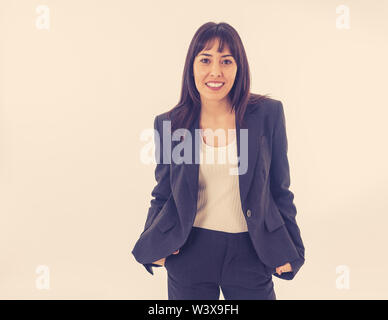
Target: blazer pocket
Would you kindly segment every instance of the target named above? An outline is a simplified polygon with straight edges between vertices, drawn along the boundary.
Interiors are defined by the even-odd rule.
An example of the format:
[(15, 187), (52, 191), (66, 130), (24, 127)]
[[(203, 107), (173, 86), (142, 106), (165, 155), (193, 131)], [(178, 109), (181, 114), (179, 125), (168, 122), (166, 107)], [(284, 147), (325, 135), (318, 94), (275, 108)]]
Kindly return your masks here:
[(269, 232), (272, 232), (285, 225), (285, 222), (278, 209), (276, 205), (272, 204), (270, 209), (265, 216), (265, 223), (266, 227)]

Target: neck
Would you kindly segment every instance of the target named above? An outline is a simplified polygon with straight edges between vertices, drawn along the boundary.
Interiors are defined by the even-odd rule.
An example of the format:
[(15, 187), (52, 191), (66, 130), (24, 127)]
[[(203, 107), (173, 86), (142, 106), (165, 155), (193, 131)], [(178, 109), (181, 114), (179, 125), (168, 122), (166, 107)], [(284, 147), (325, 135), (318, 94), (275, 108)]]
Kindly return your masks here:
[(232, 110), (232, 106), (229, 100), (225, 99), (220, 101), (218, 100), (212, 100), (204, 102), (201, 103), (201, 117), (207, 119), (211, 121), (215, 121), (223, 119), (225, 117), (229, 116), (233, 113)]

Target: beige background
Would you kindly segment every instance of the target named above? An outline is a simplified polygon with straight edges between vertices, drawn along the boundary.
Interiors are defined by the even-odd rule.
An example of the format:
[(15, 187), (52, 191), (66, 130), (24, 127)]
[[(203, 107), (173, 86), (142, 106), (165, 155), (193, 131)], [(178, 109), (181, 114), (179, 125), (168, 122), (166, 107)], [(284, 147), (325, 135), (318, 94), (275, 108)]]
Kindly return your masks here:
[[(132, 256), (131, 250), (143, 228), (154, 183), (154, 165), (141, 164), (140, 151), (144, 143), (140, 139), (141, 130), (152, 128), (155, 115), (166, 111), (178, 102), (184, 61), (189, 43), (197, 28), (207, 21), (228, 22), (237, 29), (245, 45), (252, 74), (252, 92), (267, 93), (283, 102), (286, 114), (291, 172), (291, 185), (298, 211), (297, 219), (306, 248), (306, 262), (293, 281), (274, 279), (278, 299), (388, 299), (387, 259), (387, 133), (388, 1), (272, 1), (132, 1), (92, 0), (24, 1), (2, 0), (0, 6), (0, 212), (0, 299), (167, 299), (166, 272), (160, 267), (152, 277)], [(350, 30), (336, 29), (336, 7), (342, 4), (350, 7)], [(50, 30), (36, 29), (36, 7), (42, 4), (50, 8)], [(41, 265), (49, 266), (50, 290), (38, 289), (36, 268)], [(349, 289), (338, 289), (336, 267), (345, 264), (350, 270)]]

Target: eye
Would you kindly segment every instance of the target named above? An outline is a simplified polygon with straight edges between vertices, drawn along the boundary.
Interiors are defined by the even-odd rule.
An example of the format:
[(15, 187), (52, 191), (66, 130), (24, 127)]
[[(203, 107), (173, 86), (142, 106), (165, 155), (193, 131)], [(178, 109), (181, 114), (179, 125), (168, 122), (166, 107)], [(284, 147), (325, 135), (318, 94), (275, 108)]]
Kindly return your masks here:
[[(222, 61), (225, 62), (229, 62), (227, 63), (225, 64), (230, 64), (234, 63), (231, 61), (232, 60), (226, 59)], [(204, 60), (209, 61), (209, 59), (205, 58), (204, 58), (199, 61), (201, 62), (205, 61)], [(203, 62), (205, 63), (207, 62)]]

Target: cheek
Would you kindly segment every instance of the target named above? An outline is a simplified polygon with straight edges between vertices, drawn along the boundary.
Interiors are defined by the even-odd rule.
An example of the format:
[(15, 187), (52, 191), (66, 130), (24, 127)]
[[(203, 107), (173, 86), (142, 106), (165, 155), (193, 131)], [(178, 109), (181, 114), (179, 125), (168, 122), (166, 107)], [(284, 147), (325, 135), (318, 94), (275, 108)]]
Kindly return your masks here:
[(203, 77), (207, 74), (207, 70), (204, 68), (200, 68), (200, 67), (196, 69), (196, 73), (199, 77)]
[(233, 84), (234, 81), (236, 76), (237, 70), (231, 70), (228, 74), (227, 79), (228, 77), (229, 83), (231, 83)]
[(194, 74), (195, 78), (195, 82), (200, 85), (204, 85), (204, 81), (206, 80), (206, 73), (204, 72), (198, 71)]

